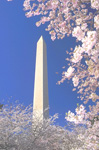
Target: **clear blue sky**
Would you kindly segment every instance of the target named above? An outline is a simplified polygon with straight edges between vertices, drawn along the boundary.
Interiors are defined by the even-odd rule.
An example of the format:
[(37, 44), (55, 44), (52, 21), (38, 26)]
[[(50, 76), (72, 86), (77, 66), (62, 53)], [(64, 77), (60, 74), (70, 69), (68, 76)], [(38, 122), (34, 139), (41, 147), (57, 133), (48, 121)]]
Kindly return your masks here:
[[(45, 31), (46, 24), (38, 28), (35, 26), (35, 22), (39, 20), (39, 17), (26, 18), (25, 16), (25, 12), (23, 10), (23, 1), (21, 0), (13, 0), (13, 2), (8, 2), (5, 0), (0, 0), (0, 102), (2, 103), (3, 99), (4, 99), (6, 103), (9, 98), (12, 97), (11, 101), (19, 100), (19, 102), (24, 104), (26, 106), (32, 103), (33, 101), (34, 80), (35, 66), (36, 44), (41, 35), (43, 35), (45, 41), (47, 46), (47, 53), (48, 69), (49, 99), (50, 111), (50, 115), (54, 115), (55, 113), (59, 113), (59, 118), (58, 123), (61, 125), (65, 125), (65, 119), (64, 119), (66, 111), (70, 110), (74, 111), (77, 105), (77, 103), (81, 103), (81, 102), (78, 98), (77, 100), (77, 96), (76, 92), (72, 92), (72, 88), (73, 88), (71, 80), (69, 83), (66, 80), (63, 84), (59, 85), (56, 85), (57, 81), (61, 79), (61, 72), (66, 69), (62, 69), (63, 65), (67, 67), (67, 63), (65, 59), (66, 57), (66, 50), (69, 50), (70, 48), (75, 46), (75, 38), (67, 37), (62, 40), (59, 40), (51, 41), (49, 33)], [(57, 75), (56, 72), (60, 72)]]

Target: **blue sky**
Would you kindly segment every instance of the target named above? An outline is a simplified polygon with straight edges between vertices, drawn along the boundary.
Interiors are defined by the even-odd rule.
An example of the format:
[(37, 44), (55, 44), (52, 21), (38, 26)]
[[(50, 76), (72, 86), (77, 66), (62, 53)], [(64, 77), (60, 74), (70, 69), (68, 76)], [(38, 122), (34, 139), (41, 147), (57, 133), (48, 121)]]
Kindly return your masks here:
[[(50, 38), (50, 37), (49, 33), (45, 31), (46, 24), (38, 28), (35, 26), (35, 22), (39, 20), (39, 17), (26, 18), (25, 16), (25, 12), (23, 10), (23, 5), (22, 7), (23, 1), (21, 0), (15, 0), (12, 2), (8, 2), (5, 0), (0, 0), (0, 102), (2, 103), (6, 103), (8, 99), (9, 100), (13, 102), (17, 100), (21, 103), (22, 103), (26, 106), (32, 103), (33, 101), (34, 79), (35, 67), (36, 45), (37, 42), (41, 35), (43, 35), (45, 41), (47, 46), (47, 50), (48, 72), (49, 103), (50, 111), (50, 115), (54, 115), (55, 113), (59, 113), (59, 120), (57, 121), (59, 125), (65, 125), (66, 123), (64, 118), (67, 111), (70, 110), (74, 111), (77, 105), (77, 103), (81, 103), (81, 102), (78, 98), (77, 100), (77, 96), (76, 92), (72, 92), (72, 88), (73, 88), (71, 80), (70, 82), (66, 81), (62, 84), (60, 85), (56, 85), (57, 81), (61, 79), (61, 72), (66, 69), (62, 69), (63, 65), (67, 67), (67, 63), (65, 59), (66, 57), (66, 50), (69, 50), (72, 46), (74, 49), (75, 43), (75, 38), (67, 37), (62, 40), (56, 40), (53, 42)], [(57, 75), (56, 72), (60, 72)]]

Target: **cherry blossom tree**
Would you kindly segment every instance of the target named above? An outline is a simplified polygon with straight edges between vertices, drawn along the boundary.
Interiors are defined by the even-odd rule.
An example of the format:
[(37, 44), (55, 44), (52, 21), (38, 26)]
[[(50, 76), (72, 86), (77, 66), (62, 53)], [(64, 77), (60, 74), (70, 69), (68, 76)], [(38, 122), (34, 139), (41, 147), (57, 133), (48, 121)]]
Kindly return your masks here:
[(97, 102), (96, 105), (90, 106), (89, 107), (90, 111), (89, 109), (89, 112), (86, 112), (86, 110), (84, 106), (82, 105), (79, 106), (75, 109), (76, 115), (70, 111), (69, 110), (67, 114), (66, 112), (66, 116), (65, 119), (70, 122), (72, 122), (77, 125), (81, 124), (85, 126), (86, 126), (86, 130), (82, 136), (82, 134), (80, 135), (79, 133), (79, 136), (80, 140), (84, 140), (85, 138), (85, 141), (83, 147), (85, 149), (89, 149), (98, 150), (99, 148), (99, 102)]
[[(83, 141), (79, 140), (78, 135), (76, 132), (70, 132), (69, 130), (65, 129), (62, 127), (54, 125), (54, 122), (57, 117), (57, 115), (54, 116), (47, 120), (43, 120), (43, 122), (38, 118), (36, 116), (35, 120), (34, 117), (32, 115), (32, 106), (24, 107), (25, 106), (18, 104), (14, 104), (16, 105), (8, 105), (4, 106), (0, 112), (0, 149), (3, 150), (47, 150), (62, 150), (69, 149), (67, 150), (76, 149), (82, 147), (83, 143)], [(81, 134), (81, 132), (85, 129), (81, 130), (79, 134)]]

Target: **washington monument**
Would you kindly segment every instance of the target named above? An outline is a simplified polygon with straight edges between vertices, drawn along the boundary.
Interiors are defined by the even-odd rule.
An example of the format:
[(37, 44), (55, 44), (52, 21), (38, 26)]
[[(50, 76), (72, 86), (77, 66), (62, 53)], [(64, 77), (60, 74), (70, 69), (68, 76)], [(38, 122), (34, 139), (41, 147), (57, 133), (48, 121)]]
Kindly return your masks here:
[[(42, 119), (46, 118), (45, 119), (49, 118), (49, 111), (48, 107), (49, 109), (48, 94), (48, 82), (47, 67), (47, 59), (46, 44), (42, 36), (41, 36), (37, 43), (36, 59), (35, 72), (34, 88), (34, 93), (33, 108), (33, 113), (35, 112), (40, 115), (38, 116), (41, 117)], [(48, 109), (45, 111), (43, 110)]]

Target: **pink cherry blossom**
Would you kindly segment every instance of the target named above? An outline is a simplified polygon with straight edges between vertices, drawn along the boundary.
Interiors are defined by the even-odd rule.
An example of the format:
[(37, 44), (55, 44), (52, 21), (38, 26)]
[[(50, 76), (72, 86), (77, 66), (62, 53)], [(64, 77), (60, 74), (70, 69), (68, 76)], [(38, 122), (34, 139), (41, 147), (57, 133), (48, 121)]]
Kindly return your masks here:
[(76, 46), (73, 54), (72, 62), (76, 63), (80, 61), (83, 57), (82, 56), (82, 52), (83, 54), (84, 50), (82, 47), (78, 46)]
[(67, 71), (66, 73), (65, 71), (65, 76), (68, 78), (71, 76), (75, 69), (70, 66)]
[(27, 18), (32, 17), (33, 13), (30, 11), (26, 13), (26, 16)]
[(77, 27), (75, 27), (72, 33), (72, 35), (78, 39), (78, 40), (82, 40), (85, 34), (78, 25)]
[(91, 54), (91, 50), (96, 43), (97, 41), (97, 32), (95, 31), (89, 31), (87, 32), (87, 36), (84, 36), (86, 37), (82, 39), (82, 44), (83, 42), (82, 47), (86, 50), (84, 51), (90, 55)]
[(75, 75), (72, 79), (74, 87), (77, 87), (79, 83), (79, 78)]
[(91, 7), (98, 10), (99, 8), (99, 0), (91, 0)]
[(94, 27), (97, 29), (99, 29), (99, 15), (96, 15), (94, 18)]

